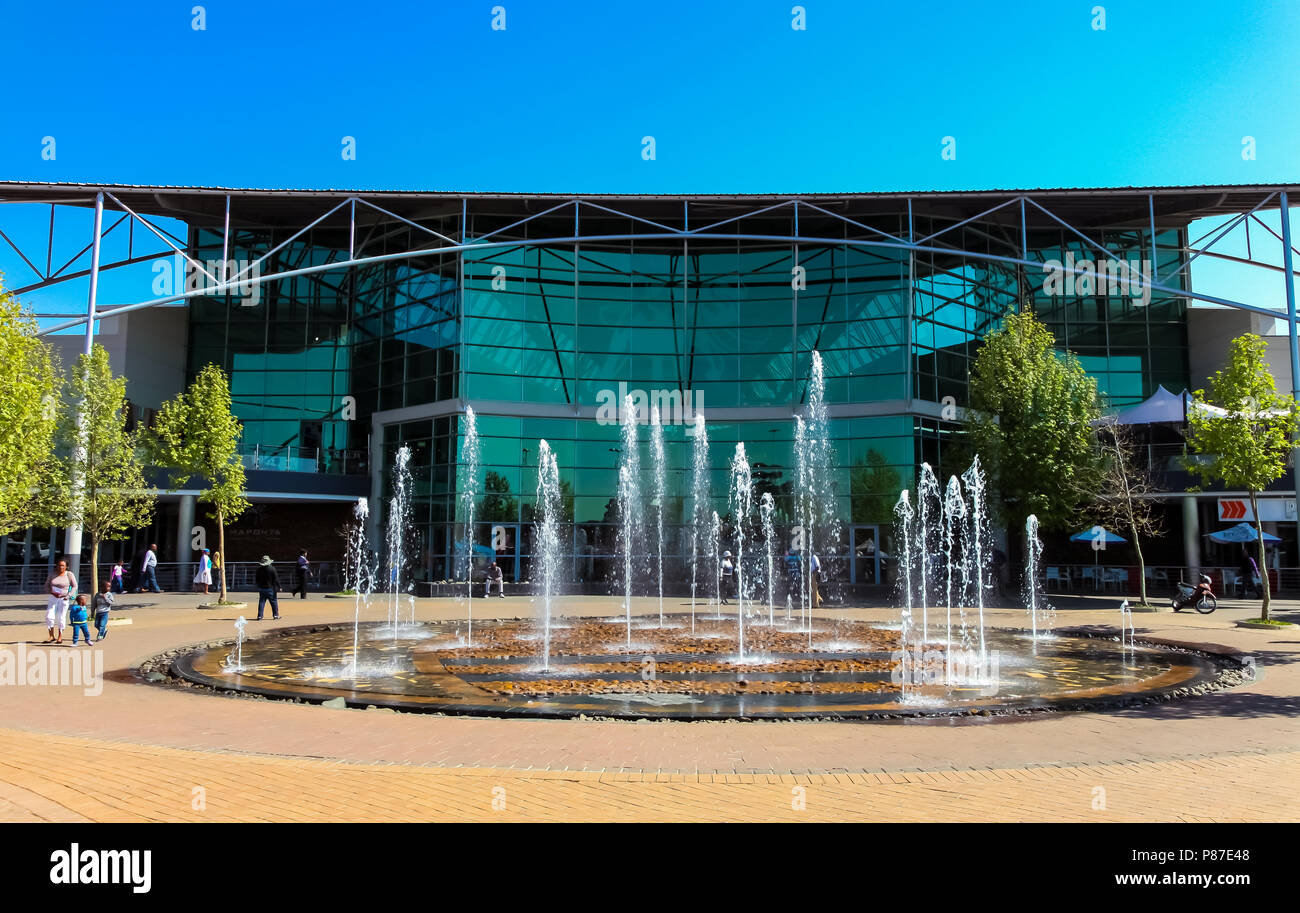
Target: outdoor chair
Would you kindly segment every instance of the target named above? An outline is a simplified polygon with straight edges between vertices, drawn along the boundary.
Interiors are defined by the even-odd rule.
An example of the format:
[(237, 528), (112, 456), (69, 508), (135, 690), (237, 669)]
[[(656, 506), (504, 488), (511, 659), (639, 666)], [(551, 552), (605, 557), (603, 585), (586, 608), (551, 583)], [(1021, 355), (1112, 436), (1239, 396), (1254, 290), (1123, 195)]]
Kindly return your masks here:
[(1060, 568), (1053, 566), (1046, 569), (1046, 588), (1050, 588), (1050, 586), (1054, 581), (1059, 592), (1063, 586), (1067, 590), (1072, 589), (1070, 579), (1068, 574), (1063, 574)]

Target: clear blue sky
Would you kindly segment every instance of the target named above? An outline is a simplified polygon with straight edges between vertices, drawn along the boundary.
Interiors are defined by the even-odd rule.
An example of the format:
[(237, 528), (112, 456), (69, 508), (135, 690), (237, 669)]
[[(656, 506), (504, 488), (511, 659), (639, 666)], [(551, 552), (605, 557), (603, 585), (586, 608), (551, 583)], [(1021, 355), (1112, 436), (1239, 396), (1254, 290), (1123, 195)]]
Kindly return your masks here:
[[(861, 191), (1241, 182), (1295, 180), (1300, 159), (1300, 5), (1292, 0), (1249, 2), (1050, 0), (1031, 2), (805, 0), (807, 31), (791, 29), (791, 0), (491, 0), (424, 2), (206, 2), (207, 31), (191, 30), (191, 2), (73, 3), (6, 3), (0, 17), (6, 60), (5, 112), (0, 125), (0, 176), (6, 179), (262, 186), (597, 192)], [(357, 137), (357, 161), (342, 161), (340, 140)], [(939, 157), (943, 136), (957, 139), (956, 162)], [(1257, 160), (1241, 160), (1241, 138), (1256, 137)], [(641, 160), (641, 138), (655, 136), (657, 160)], [(493, 5), (506, 7), (506, 30), (491, 30)], [(56, 139), (57, 160), (40, 159), (44, 136)], [(1092, 29), (1093, 6), (1106, 9), (1106, 30)]]
[[(206, 31), (191, 28), (193, 1), (113, 3), (8, 2), (0, 14), (6, 61), (4, 117), (0, 119), (0, 179), (312, 188), (624, 192), (812, 192), (1276, 182), (1300, 180), (1300, 3), (1290, 0), (1237, 3), (1190, 0), (1042, 0), (1031, 2), (805, 0), (806, 30), (793, 30), (791, 0), (442, 0), (438, 2), (206, 2)], [(1275, 274), (1218, 280), (1202, 257), (1193, 280), (1215, 294), (1257, 285), (1247, 300), (1276, 305), (1282, 288)], [(42, 296), (41, 308), (84, 308), (84, 292), (67, 287)], [(17, 279), (24, 266), (0, 248), (0, 267)], [(357, 139), (356, 161), (341, 158), (343, 136)], [(65, 243), (75, 254), (88, 234), (88, 222)], [(1242, 160), (1242, 137), (1255, 137), (1256, 159)], [(956, 161), (941, 158), (943, 137), (956, 139)], [(656, 159), (642, 159), (642, 137), (655, 137)], [(496, 5), (506, 8), (505, 31), (491, 28)], [(45, 136), (55, 138), (55, 161), (41, 159)], [(36, 212), (27, 227), (38, 238), (47, 215)], [(1105, 7), (1105, 31), (1092, 28), (1097, 5)], [(107, 288), (106, 305), (134, 296)]]

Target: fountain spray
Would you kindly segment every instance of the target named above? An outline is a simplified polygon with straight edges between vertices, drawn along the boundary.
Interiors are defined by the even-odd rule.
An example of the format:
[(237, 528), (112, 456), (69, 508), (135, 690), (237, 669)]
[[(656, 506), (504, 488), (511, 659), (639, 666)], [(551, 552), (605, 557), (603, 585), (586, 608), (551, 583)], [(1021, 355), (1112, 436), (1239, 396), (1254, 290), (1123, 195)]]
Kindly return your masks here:
[(696, 600), (699, 556), (699, 542), (701, 530), (708, 522), (709, 480), (708, 437), (704, 414), (697, 410), (695, 417), (692, 468), (692, 519), (691, 542), (691, 632), (695, 631)]
[(462, 463), (464, 467), (464, 477), (462, 489), (462, 499), (464, 515), (466, 519), (465, 533), (467, 629), (466, 645), (472, 645), (472, 615), (474, 551), (474, 518), (480, 456), (480, 444), (476, 416), (473, 408), (467, 405), (464, 418), (464, 438), (462, 448)]
[(637, 407), (631, 394), (625, 396), (621, 454), (619, 472), (619, 516), (623, 543), (625, 608), (627, 635), (627, 646), (631, 645), (631, 609), (633, 566), (633, 541), (641, 526), (640, 471)]
[(743, 442), (737, 442), (731, 468), (730, 503), (734, 526), (736, 545), (735, 571), (737, 587), (738, 648), (740, 660), (745, 659), (744, 623), (745, 586), (743, 565), (744, 549), (752, 504), (752, 475)]
[(760, 501), (760, 515), (765, 545), (766, 563), (767, 600), (769, 611), (769, 627), (774, 626), (774, 559), (775, 533), (773, 521), (774, 507), (774, 501), (771, 492), (764, 492)]
[(559, 528), (561, 505), (558, 466), (554, 453), (545, 439), (539, 441), (535, 518), (538, 554), (543, 602), (543, 670), (549, 670), (552, 608), (552, 599), (559, 580), (560, 546)]
[(663, 589), (663, 567), (664, 509), (666, 497), (666, 476), (664, 436), (658, 405), (653, 405), (651, 411), (651, 438), (654, 475), (657, 531), (657, 560), (658, 582), (659, 626), (663, 628), (664, 618)]

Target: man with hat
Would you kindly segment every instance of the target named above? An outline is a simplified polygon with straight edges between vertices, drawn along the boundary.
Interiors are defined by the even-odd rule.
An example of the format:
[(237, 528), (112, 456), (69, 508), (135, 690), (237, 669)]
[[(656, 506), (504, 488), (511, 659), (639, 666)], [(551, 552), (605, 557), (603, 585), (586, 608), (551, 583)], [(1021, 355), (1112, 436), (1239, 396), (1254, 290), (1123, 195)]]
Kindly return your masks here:
[(255, 581), (259, 596), (257, 620), (263, 620), (264, 606), (269, 600), (273, 613), (273, 620), (280, 620), (277, 596), (280, 585), (278, 574), (270, 557), (265, 555), (261, 559), (255, 573)]

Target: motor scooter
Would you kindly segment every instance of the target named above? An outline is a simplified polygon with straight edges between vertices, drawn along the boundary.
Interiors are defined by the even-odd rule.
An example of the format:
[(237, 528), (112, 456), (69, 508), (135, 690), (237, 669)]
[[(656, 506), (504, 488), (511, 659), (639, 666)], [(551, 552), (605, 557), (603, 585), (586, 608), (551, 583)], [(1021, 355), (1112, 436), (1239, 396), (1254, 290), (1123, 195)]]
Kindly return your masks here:
[(1177, 584), (1177, 589), (1170, 602), (1175, 613), (1186, 607), (1194, 607), (1197, 612), (1203, 614), (1209, 614), (1215, 611), (1217, 607), (1217, 600), (1211, 589), (1211, 580), (1207, 575), (1201, 574), (1199, 583), (1194, 586), (1180, 579)]

